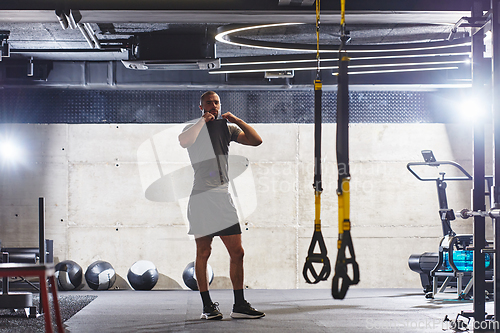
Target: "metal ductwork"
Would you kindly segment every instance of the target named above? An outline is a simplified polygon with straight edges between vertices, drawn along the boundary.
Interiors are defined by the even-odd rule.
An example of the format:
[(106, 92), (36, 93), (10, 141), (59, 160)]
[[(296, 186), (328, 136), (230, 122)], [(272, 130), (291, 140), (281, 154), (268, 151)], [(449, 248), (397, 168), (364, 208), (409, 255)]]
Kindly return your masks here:
[(126, 68), (141, 70), (203, 70), (216, 69), (220, 68), (220, 59), (216, 59), (215, 50), (215, 39), (204, 31), (198, 33), (177, 31), (173, 33), (169, 31), (156, 32), (141, 34), (135, 36), (135, 41), (129, 53), (129, 60), (123, 60), (122, 62)]
[(314, 4), (315, 0), (279, 0), (279, 5), (282, 6), (310, 6)]
[(205, 70), (218, 69), (221, 67), (221, 63), (220, 59), (208, 59), (206, 60), (131, 60), (133, 61), (122, 60), (123, 65), (127, 68), (131, 69), (140, 70)]

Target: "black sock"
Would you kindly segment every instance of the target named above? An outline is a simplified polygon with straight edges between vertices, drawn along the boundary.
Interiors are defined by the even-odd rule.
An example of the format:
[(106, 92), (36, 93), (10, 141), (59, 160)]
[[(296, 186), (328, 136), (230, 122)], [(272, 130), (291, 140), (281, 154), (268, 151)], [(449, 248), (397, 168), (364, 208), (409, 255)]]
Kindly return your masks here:
[(203, 291), (205, 292), (200, 292), (201, 298), (202, 298), (202, 302), (204, 307), (208, 306), (212, 304), (212, 301), (210, 296), (209, 291)]
[(240, 305), (244, 303), (245, 302), (244, 295), (244, 290), (242, 289), (238, 289), (240, 290), (233, 290), (234, 294), (235, 305)]

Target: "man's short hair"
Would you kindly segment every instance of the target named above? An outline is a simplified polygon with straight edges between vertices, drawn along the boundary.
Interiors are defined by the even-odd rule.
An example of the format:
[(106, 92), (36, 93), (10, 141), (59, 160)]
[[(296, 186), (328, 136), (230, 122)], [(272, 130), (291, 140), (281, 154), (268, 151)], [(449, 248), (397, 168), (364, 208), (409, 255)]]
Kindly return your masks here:
[(216, 92), (212, 91), (207, 91), (203, 93), (200, 98), (200, 105), (202, 105), (203, 101), (206, 96), (213, 95), (219, 95)]

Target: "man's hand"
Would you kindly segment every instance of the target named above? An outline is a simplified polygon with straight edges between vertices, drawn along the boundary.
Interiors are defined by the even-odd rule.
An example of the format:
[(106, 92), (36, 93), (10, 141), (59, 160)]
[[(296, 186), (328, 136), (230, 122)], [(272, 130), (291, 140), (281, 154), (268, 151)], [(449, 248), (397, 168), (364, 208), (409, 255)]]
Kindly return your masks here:
[(227, 120), (232, 123), (237, 123), (240, 119), (232, 114), (231, 112), (227, 112), (221, 115), (222, 118)]
[(204, 117), (205, 123), (206, 123), (215, 119), (215, 116), (209, 112), (205, 112), (202, 117), (203, 119)]

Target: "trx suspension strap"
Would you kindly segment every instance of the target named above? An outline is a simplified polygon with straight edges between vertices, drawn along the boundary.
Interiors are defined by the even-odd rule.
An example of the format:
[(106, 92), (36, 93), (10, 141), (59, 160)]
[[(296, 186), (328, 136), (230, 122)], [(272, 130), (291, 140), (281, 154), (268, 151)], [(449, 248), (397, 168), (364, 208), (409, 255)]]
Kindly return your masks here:
[[(359, 281), (359, 268), (355, 259), (355, 255), (350, 232), (351, 223), (349, 218), (350, 200), (350, 183), (348, 145), (349, 102), (348, 79), (348, 65), (349, 59), (345, 50), (345, 45), (349, 38), (346, 34), (345, 27), (345, 0), (341, 0), (341, 45), (339, 51), (339, 63), (338, 80), (337, 103), (337, 133), (336, 142), (338, 173), (338, 190), (337, 188), (338, 202), (339, 230), (337, 247), (338, 251), (335, 267), (335, 274), (332, 283), (332, 296), (336, 299), (343, 299), (345, 296), (350, 285), (356, 285)], [(348, 272), (348, 265), (352, 265), (352, 278)], [(345, 256), (348, 249), (349, 257)]]
[[(315, 146), (314, 181), (313, 185), (315, 192), (315, 228), (303, 270), (303, 275), (307, 283), (317, 283), (323, 280), (327, 280), (330, 274), (331, 270), (330, 262), (327, 256), (327, 249), (321, 231), (321, 224), (320, 215), (322, 186), (321, 179), (321, 146), (322, 102), (322, 85), (320, 75), (319, 37), (320, 0), (316, 0), (316, 16), (317, 62), (317, 72), (314, 84), (315, 98), (314, 136)], [(317, 273), (312, 263), (318, 263), (323, 265), (321, 271)], [(317, 243), (320, 252), (315, 254), (314, 250)], [(309, 271), (314, 280), (312, 282), (309, 278), (308, 273)]]

